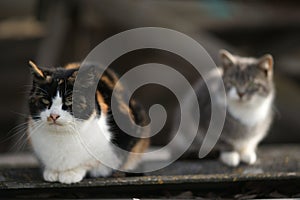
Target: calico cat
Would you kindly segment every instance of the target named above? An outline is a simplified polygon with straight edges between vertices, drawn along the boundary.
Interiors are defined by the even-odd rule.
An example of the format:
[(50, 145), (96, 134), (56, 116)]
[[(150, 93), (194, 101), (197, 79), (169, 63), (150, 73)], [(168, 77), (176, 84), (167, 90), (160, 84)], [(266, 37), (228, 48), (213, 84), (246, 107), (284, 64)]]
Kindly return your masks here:
[[(142, 106), (137, 103), (134, 99), (130, 100), (129, 106), (123, 102), (123, 98), (126, 93), (126, 88), (120, 85), (116, 87), (118, 79), (117, 75), (111, 70), (105, 70), (100, 78), (99, 73), (95, 69), (95, 64), (88, 64), (87, 73), (96, 80), (97, 89), (93, 99), (84, 102), (80, 104), (82, 110), (92, 108), (88, 113), (88, 115), (81, 118), (75, 118), (72, 111), (73, 99), (73, 87), (81, 64), (77, 63), (70, 64), (62, 68), (40, 68), (30, 60), (30, 67), (33, 77), (33, 83), (29, 98), (29, 107), (30, 113), (28, 129), (29, 138), (34, 151), (44, 167), (43, 176), (46, 181), (53, 182), (57, 181), (68, 184), (81, 181), (88, 172), (93, 177), (106, 177), (111, 175), (115, 169), (119, 169), (130, 170), (135, 168), (139, 161), (139, 156), (134, 156), (133, 153), (143, 153), (149, 145), (149, 139), (144, 137), (142, 138), (133, 137), (122, 131), (117, 125), (112, 114), (111, 105), (112, 91), (115, 89), (118, 101), (118, 113), (133, 123), (144, 127), (148, 122), (148, 118)], [(98, 158), (104, 158), (109, 160), (111, 168), (100, 162)], [(90, 151), (78, 140), (77, 133), (86, 142)], [(131, 153), (119, 153), (115, 151), (114, 145)], [(148, 132), (144, 131), (140, 136), (147, 136)], [(79, 83), (81, 84), (88, 87), (88, 83)], [(132, 131), (139, 132), (133, 128)], [(93, 108), (90, 104), (94, 104)]]
[[(266, 135), (272, 122), (273, 114), (272, 108), (275, 92), (273, 77), (273, 60), (272, 56), (268, 54), (260, 58), (256, 58), (242, 57), (232, 54), (225, 50), (220, 50), (221, 65), (217, 70), (221, 73), (225, 88), (226, 96), (226, 100), (219, 96), (218, 87), (213, 93), (219, 105), (226, 104), (226, 116), (224, 126), (220, 137), (214, 149), (221, 150), (220, 160), (225, 164), (229, 166), (238, 166), (241, 161), (247, 164), (253, 164), (257, 161), (256, 149), (258, 145)], [(200, 110), (201, 122), (191, 121), (191, 125), (199, 124), (199, 131), (194, 142), (189, 150), (192, 151), (199, 150), (210, 121), (211, 113), (211, 99), (204, 81), (201, 78), (194, 86), (197, 96)], [(184, 133), (177, 143), (177, 148), (181, 148), (185, 143), (185, 138), (189, 132), (189, 127), (185, 127)], [(195, 105), (190, 105), (189, 95), (185, 100), (185, 104), (192, 115)], [(214, 80), (217, 77), (213, 75), (209, 79), (209, 84), (214, 84)], [(210, 74), (217, 74), (213, 72)]]

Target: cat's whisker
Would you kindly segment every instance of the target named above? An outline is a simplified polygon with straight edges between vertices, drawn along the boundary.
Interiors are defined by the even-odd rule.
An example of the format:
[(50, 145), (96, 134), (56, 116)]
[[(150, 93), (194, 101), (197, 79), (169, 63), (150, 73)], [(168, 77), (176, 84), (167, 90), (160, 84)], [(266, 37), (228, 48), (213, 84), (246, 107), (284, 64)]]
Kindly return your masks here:
[(20, 137), (16, 142), (14, 142), (13, 146), (10, 147), (8, 151), (11, 152), (19, 152), (20, 150), (20, 144), (22, 140), (24, 136), (23, 135), (21, 139)]
[(85, 120), (78, 118), (73, 118), (75, 119), (74, 122), (74, 123), (79, 122), (84, 122)]
[(34, 127), (33, 126), (33, 131), (32, 129), (31, 133), (28, 134), (28, 139), (31, 139), (29, 138), (33, 136), (33, 133), (34, 135), (37, 131), (37, 130), (41, 128), (42, 130), (43, 126), (44, 128), (46, 124), (42, 122), (41, 123), (37, 125)]
[(8, 134), (12, 132), (12, 131), (16, 131), (14, 130), (20, 127), (21, 126), (26, 125), (30, 122), (24, 122), (22, 123), (21, 123), (12, 128), (8, 133)]
[(8, 131), (7, 135), (11, 134), (12, 132), (13, 134), (0, 141), (0, 143), (1, 143), (5, 142), (11, 139), (17, 135), (19, 135), (20, 131), (25, 131), (23, 130), (27, 129), (28, 122), (23, 122), (25, 123), (21, 123), (14, 127), (9, 131)]
[(25, 84), (20, 87), (32, 87), (34, 85), (32, 84)]
[[(14, 144), (10, 149), (10, 151), (16, 151), (18, 152), (22, 150), (29, 139), (30, 139), (30, 135), (32, 134), (28, 134), (27, 130), (27, 126), (26, 126), (23, 128), (13, 135), (13, 136), (17, 135), (21, 135), (20, 136), (16, 142), (14, 142)], [(32, 126), (33, 130), (32, 133), (33, 133), (39, 128), (41, 127), (38, 127), (44, 124), (33, 124)], [(24, 124), (24, 125), (29, 123), (27, 122), (25, 123)]]
[(26, 125), (24, 125), (20, 127), (15, 129), (14, 131), (15, 133), (9, 136), (5, 139), (2, 141), (0, 142), (5, 142), (17, 136), (26, 131), (27, 128)]
[(281, 113), (278, 108), (274, 105), (272, 107), (273, 112), (274, 110), (274, 115), (280, 119), (281, 119), (282, 116)]
[(16, 135), (15, 133), (14, 136), (7, 138), (6, 141), (15, 137), (16, 137), (17, 134), (19, 137), (17, 140), (18, 141), (13, 142), (14, 145), (12, 146), (15, 147), (13, 146), (18, 144), (21, 139), (22, 141), (22, 139), (26, 133), (26, 129), (21, 129), (23, 130), (18, 131)]
[(21, 136), (17, 139), (18, 140), (14, 142), (13, 146), (10, 147), (9, 151), (18, 151), (16, 152), (20, 151), (20, 144), (22, 144), (22, 142), (27, 133), (26, 134), (26, 130), (22, 130), (24, 131), (20, 131), (18, 134)]
[(32, 90), (33, 85), (25, 85), (27, 84), (21, 86), (18, 88), (23, 89), (28, 89), (29, 92), (31, 88)]
[[(64, 183), (73, 183), (78, 182), (83, 178), (86, 173), (96, 170), (94, 176), (100, 176), (107, 177), (116, 169), (127, 162), (126, 157), (117, 153), (111, 149), (111, 136), (118, 134), (126, 134), (118, 129), (115, 123), (107, 123), (109, 119), (104, 117), (102, 121), (95, 117), (97, 112), (104, 110), (108, 112), (106, 108), (110, 100), (109, 96), (112, 91), (111, 85), (115, 84), (118, 78), (113, 71), (106, 70), (104, 75), (110, 80), (98, 83), (97, 93), (93, 94), (92, 101), (88, 100), (81, 102), (80, 107), (83, 118), (76, 118), (72, 112), (72, 94), (75, 92), (82, 94), (80, 90), (88, 87), (94, 79), (95, 75), (94, 69), (88, 72), (92, 79), (80, 84), (79, 89), (74, 89), (74, 82), (76, 78), (78, 68), (68, 68), (43, 69), (31, 62), (30, 64), (33, 77), (33, 85), (30, 85), (31, 89), (28, 103), (30, 110), (30, 115), (34, 120), (29, 121), (28, 126), (28, 134), (23, 133), (23, 128), (19, 129), (21, 136), (16, 145), (21, 148), (25, 146), (27, 141), (30, 140), (34, 151), (39, 157), (45, 168), (44, 179), (47, 181), (58, 181)], [(144, 145), (137, 151), (144, 152), (148, 146), (148, 141), (140, 143), (139, 141), (128, 138), (121, 143), (129, 146), (129, 151), (133, 150), (134, 145)], [(95, 156), (96, 152), (100, 152), (100, 156), (105, 156), (111, 160), (111, 166), (99, 166), (100, 159)], [(139, 115), (139, 119), (147, 118), (141, 112), (142, 108), (137, 106), (136, 110), (131, 109), (133, 115)], [(97, 103), (93, 113), (86, 114), (85, 109), (89, 109), (91, 105), (95, 106), (95, 103)], [(124, 102), (121, 93), (118, 101), (120, 105), (119, 110)], [(87, 167), (82, 168), (82, 163), (88, 160)], [(38, 120), (32, 116), (33, 113), (37, 113)], [(70, 170), (70, 159), (73, 159), (72, 164), (72, 170)], [(135, 161), (127, 161), (134, 164), (128, 170), (135, 166)], [(59, 173), (59, 177), (53, 175), (53, 173)], [(101, 90), (102, 85), (107, 89)], [(101, 98), (101, 95), (106, 98)], [(93, 159), (90, 159), (92, 155)]]
[(22, 113), (15, 111), (11, 110), (10, 112), (14, 114), (16, 114), (25, 118), (28, 118), (28, 114), (24, 113)]

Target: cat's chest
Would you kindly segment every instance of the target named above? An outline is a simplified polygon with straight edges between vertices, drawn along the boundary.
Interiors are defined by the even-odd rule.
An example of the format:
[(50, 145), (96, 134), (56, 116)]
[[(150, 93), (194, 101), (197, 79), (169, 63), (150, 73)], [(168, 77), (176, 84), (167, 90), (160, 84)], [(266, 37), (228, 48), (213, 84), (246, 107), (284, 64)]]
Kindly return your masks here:
[(260, 123), (264, 121), (270, 114), (272, 105), (273, 98), (271, 95), (268, 97), (263, 101), (255, 103), (251, 105), (246, 105), (236, 102), (228, 101), (227, 107), (228, 111), (229, 114), (240, 123), (246, 126), (251, 127), (255, 126)]
[(58, 159), (62, 159), (67, 157), (70, 158), (75, 158), (78, 156), (82, 156), (85, 152), (81, 144), (79, 139), (77, 139), (77, 136), (65, 135), (53, 135), (52, 133), (48, 133), (48, 132), (41, 129), (39, 133), (40, 133), (40, 136), (32, 137), (32, 145), (33, 145), (36, 152), (40, 157), (45, 158), (50, 162)]
[(103, 152), (108, 152), (110, 145), (110, 140), (111, 136), (105, 124), (101, 124), (101, 121), (94, 120), (94, 121), (69, 128), (69, 133), (65, 134), (55, 133), (46, 128), (41, 128), (31, 133), (31, 142), (38, 157), (48, 166), (52, 166), (53, 168), (57, 168), (68, 169), (83, 163), (89, 162), (94, 159), (92, 153)]

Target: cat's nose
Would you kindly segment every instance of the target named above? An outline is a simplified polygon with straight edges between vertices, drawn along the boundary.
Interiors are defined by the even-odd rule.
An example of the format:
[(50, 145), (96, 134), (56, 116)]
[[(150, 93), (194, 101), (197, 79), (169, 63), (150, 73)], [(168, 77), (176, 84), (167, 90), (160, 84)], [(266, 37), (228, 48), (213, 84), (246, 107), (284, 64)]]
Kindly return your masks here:
[(245, 92), (238, 92), (238, 95), (241, 99), (245, 94)]
[(60, 116), (61, 115), (55, 114), (50, 114), (50, 118), (54, 121), (56, 121)]

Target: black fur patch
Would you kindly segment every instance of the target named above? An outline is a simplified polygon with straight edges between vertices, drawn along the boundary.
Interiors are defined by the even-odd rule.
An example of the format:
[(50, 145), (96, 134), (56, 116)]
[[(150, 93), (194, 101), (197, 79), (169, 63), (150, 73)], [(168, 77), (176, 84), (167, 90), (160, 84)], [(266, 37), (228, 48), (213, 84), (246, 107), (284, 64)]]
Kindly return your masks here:
[[(31, 117), (36, 120), (42, 111), (51, 107), (52, 99), (59, 93), (63, 100), (63, 104), (62, 109), (67, 111), (72, 114), (72, 104), (65, 105), (67, 101), (68, 103), (72, 97), (74, 84), (78, 70), (78, 68), (67, 69), (63, 68), (55, 68), (51, 69), (41, 69), (45, 77), (49, 78), (41, 79), (33, 78), (33, 84), (29, 99), (29, 105)], [(84, 84), (92, 84), (96, 80), (97, 89), (101, 94), (108, 109), (106, 114), (107, 116), (107, 123), (110, 128), (109, 129), (112, 133), (113, 142), (118, 146), (126, 151), (130, 151), (140, 139), (131, 136), (121, 130), (117, 125), (111, 111), (111, 96), (118, 77), (112, 70), (108, 70), (103, 73), (102, 77), (106, 77), (106, 82), (105, 79), (100, 79), (97, 74), (98, 67), (91, 65), (88, 72), (92, 79), (90, 83), (80, 83), (84, 88), (89, 86)], [(134, 123), (141, 126), (145, 125), (148, 120), (146, 113), (141, 105), (134, 101), (131, 101), (129, 107), (134, 119)], [(82, 116), (82, 119), (88, 119), (93, 112), (96, 112), (100, 117), (101, 113), (101, 106), (97, 99), (95, 94), (95, 99), (87, 99), (82, 97), (83, 101), (79, 104), (81, 107), (75, 109), (89, 109), (87, 116)], [(125, 90), (117, 90), (119, 104), (124, 104), (123, 99), (124, 95), (127, 95)], [(122, 115), (122, 117), (130, 122), (130, 118), (131, 116), (119, 109), (118, 114)], [(49, 100), (49, 105), (45, 105), (42, 100), (43, 98)], [(132, 126), (132, 131), (137, 131), (133, 126)]]

